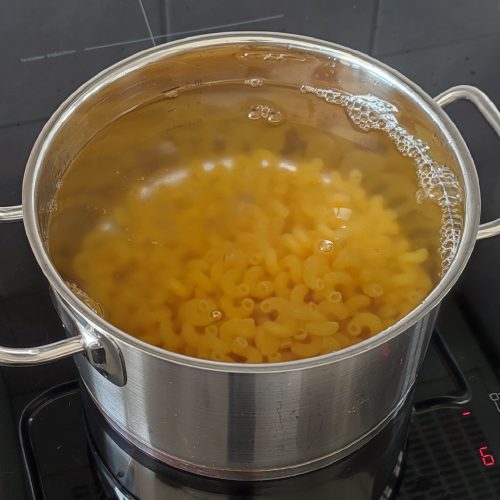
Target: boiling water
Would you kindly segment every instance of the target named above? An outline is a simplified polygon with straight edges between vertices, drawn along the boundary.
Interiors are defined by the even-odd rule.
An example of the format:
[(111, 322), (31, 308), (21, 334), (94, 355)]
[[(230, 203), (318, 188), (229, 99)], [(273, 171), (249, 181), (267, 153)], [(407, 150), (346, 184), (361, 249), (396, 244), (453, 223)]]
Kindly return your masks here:
[(56, 194), (49, 229), (49, 251), (57, 269), (81, 299), (115, 325), (145, 341), (184, 354), (216, 360), (238, 362), (273, 362), (293, 360), (338, 350), (372, 336), (400, 319), (421, 302), (452, 260), (460, 233), (460, 190), (452, 171), (430, 159), (427, 146), (398, 126), (395, 109), (374, 98), (360, 98), (305, 86), (301, 89), (270, 85), (255, 77), (241, 82), (167, 91), (158, 99), (134, 110), (111, 123), (84, 147), (68, 169)]

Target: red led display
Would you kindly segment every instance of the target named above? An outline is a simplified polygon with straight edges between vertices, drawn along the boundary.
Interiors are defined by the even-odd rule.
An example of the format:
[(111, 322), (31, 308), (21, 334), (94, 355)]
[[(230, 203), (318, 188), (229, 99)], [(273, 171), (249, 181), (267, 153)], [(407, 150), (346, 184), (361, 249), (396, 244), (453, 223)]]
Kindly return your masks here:
[(489, 453), (488, 450), (488, 446), (484, 445), (480, 447), (479, 448), (479, 452), (482, 462), (485, 467), (489, 467), (494, 466), (496, 462), (494, 457), (493, 454)]
[(469, 411), (463, 411), (462, 414), (463, 416), (467, 416), (471, 415), (471, 412)]

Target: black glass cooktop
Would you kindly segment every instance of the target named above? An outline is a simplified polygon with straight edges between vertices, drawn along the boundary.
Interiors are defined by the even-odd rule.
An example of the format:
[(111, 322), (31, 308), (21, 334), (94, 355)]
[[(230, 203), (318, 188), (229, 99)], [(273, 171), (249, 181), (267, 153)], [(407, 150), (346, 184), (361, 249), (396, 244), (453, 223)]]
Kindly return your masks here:
[[(284, 31), (327, 39), (369, 53), (401, 71), (433, 96), (456, 84), (474, 84), (486, 92), (500, 106), (500, 12), (497, 0), (415, 2), (411, 0), (255, 0), (251, 1), (213, 0), (29, 0), (3, 0), (0, 4), (0, 68), (0, 206), (19, 204), (24, 166), (34, 140), (51, 113), (79, 85), (105, 67), (140, 50), (175, 39), (208, 32), (239, 30)], [(443, 310), (439, 320), (442, 344), (436, 336), (417, 389), (418, 400), (428, 402), (418, 405), (413, 419), (401, 498), (424, 499), (500, 499), (498, 476), (500, 405), (500, 309), (497, 305), (500, 286), (500, 240), (479, 241), (467, 268)], [(28, 405), (43, 392), (76, 379), (76, 369), (70, 359), (48, 365), (28, 368), (0, 368), (0, 499), (22, 500), (32, 498), (19, 433), (20, 425), (25, 444), (29, 442), (35, 459), (29, 466), (48, 500), (99, 498), (99, 486), (89, 465), (78, 392), (70, 392), (54, 399), (54, 392), (49, 392), (41, 410), (30, 415), (36, 405)], [(0, 344), (13, 347), (38, 345), (63, 338), (64, 333), (50, 300), (47, 284), (35, 262), (20, 223), (0, 225)], [(484, 221), (500, 216), (499, 140), (471, 105), (462, 102), (447, 109), (465, 136), (478, 168), (482, 194), (482, 217)], [(471, 404), (432, 410), (429, 404), (456, 405), (470, 393)], [(450, 349), (460, 369), (456, 369), (445, 352)]]

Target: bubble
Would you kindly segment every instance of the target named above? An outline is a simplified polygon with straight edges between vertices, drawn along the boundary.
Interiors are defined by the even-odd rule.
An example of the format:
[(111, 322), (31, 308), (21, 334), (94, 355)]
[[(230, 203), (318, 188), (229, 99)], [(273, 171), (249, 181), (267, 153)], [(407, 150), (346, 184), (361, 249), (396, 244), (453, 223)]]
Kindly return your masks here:
[(251, 79), (247, 79), (244, 83), (253, 87), (259, 87), (263, 86), (264, 82), (263, 79), (256, 78), (252, 78)]
[(178, 89), (173, 89), (168, 91), (167, 91), (162, 94), (167, 98), (170, 99), (176, 98), (178, 95)]
[(320, 253), (327, 254), (331, 253), (334, 249), (334, 243), (330, 240), (325, 240), (327, 239), (323, 240), (318, 241), (318, 249)]
[(289, 161), (283, 160), (278, 163), (278, 167), (281, 169), (283, 169), (292, 172), (296, 172), (297, 170), (297, 165)]
[(256, 120), (260, 119), (262, 116), (262, 111), (261, 106), (257, 106), (250, 108), (250, 109), (247, 114), (247, 116), (249, 119)]
[(56, 211), (58, 207), (57, 202), (55, 199), (51, 199), (47, 204), (47, 211), (48, 213), (52, 213)]
[(247, 117), (252, 120), (258, 120), (263, 119), (272, 124), (276, 124), (280, 123), (283, 119), (283, 113), (279, 110), (267, 105), (259, 104), (249, 109), (247, 113)]
[(303, 62), (308, 61), (306, 57), (296, 53), (271, 52), (266, 50), (255, 50), (253, 51), (246, 51), (238, 55), (237, 57), (246, 61), (251, 60), (249, 61), (260, 63), (267, 63), (286, 60), (291, 61)]
[(415, 197), (416, 201), (418, 205), (423, 204), (427, 197), (427, 196), (424, 190), (422, 189), (420, 189), (416, 192)]
[(305, 62), (306, 58), (295, 54), (279, 53), (272, 52), (268, 52), (263, 58), (264, 60), (279, 61), (285, 60), (294, 61)]
[(215, 169), (215, 165), (216, 166), (214, 162), (207, 161), (202, 164), (202, 167), (205, 172), (209, 172)]
[(344, 207), (334, 207), (332, 210), (333, 215), (337, 218), (341, 220), (347, 221), (351, 218), (352, 214), (352, 209)]
[(115, 223), (113, 221), (105, 219), (106, 220), (101, 221), (101, 222), (98, 227), (100, 231), (114, 233), (118, 232), (117, 231), (117, 227)]
[(273, 123), (278, 123), (282, 121), (283, 117), (282, 113), (278, 110), (270, 113), (267, 119), (268, 122)]
[(222, 319), (223, 315), (223, 313), (219, 310), (212, 310), (210, 314), (213, 320), (218, 321)]
[(225, 158), (221, 160), (221, 164), (227, 169), (229, 169), (233, 168), (234, 164), (234, 163), (233, 159), (229, 158)]

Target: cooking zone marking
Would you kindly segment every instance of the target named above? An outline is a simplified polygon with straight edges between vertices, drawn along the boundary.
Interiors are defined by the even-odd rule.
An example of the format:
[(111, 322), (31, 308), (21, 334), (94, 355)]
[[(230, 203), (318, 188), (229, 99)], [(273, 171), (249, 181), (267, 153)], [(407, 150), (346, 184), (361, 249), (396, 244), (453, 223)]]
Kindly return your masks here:
[[(197, 33), (202, 33), (213, 30), (219, 29), (228, 28), (261, 22), (264, 22), (284, 18), (284, 13), (275, 15), (236, 22), (205, 27), (189, 30), (175, 32), (153, 36), (152, 39), (169, 38), (174, 36), (187, 35)], [(152, 38), (148, 37), (147, 38), (143, 38), (123, 41), (106, 44), (87, 47), (82, 50), (89, 51), (104, 48), (129, 44), (132, 44), (150, 40)]]
[[(107, 44), (96, 45), (83, 48), (84, 52), (100, 49), (131, 44), (139, 43), (150, 40), (155, 47), (157, 39), (167, 38), (198, 33), (202, 33), (214, 30), (247, 25), (262, 22), (266, 22), (284, 18), (285, 14), (279, 14), (230, 23), (210, 26), (188, 30), (174, 32), (158, 35), (153, 35), (143, 6), (141, 1), (139, 0), (147, 26), (150, 36), (142, 38), (120, 41)], [(20, 58), (19, 61), (22, 63), (38, 62), (46, 59), (71, 55), (80, 51), (73, 48), (56, 52), (52, 52), (43, 54), (37, 54)]]
[(152, 31), (146, 12), (144, 6), (142, 2), (142, 0), (138, 0), (139, 6), (143, 15), (147, 30), (149, 34), (149, 38), (153, 46), (156, 46), (155, 40)]
[(493, 392), (495, 393), (490, 393), (489, 396), (490, 399), (494, 404), (498, 413), (500, 413), (500, 393), (497, 393)]

